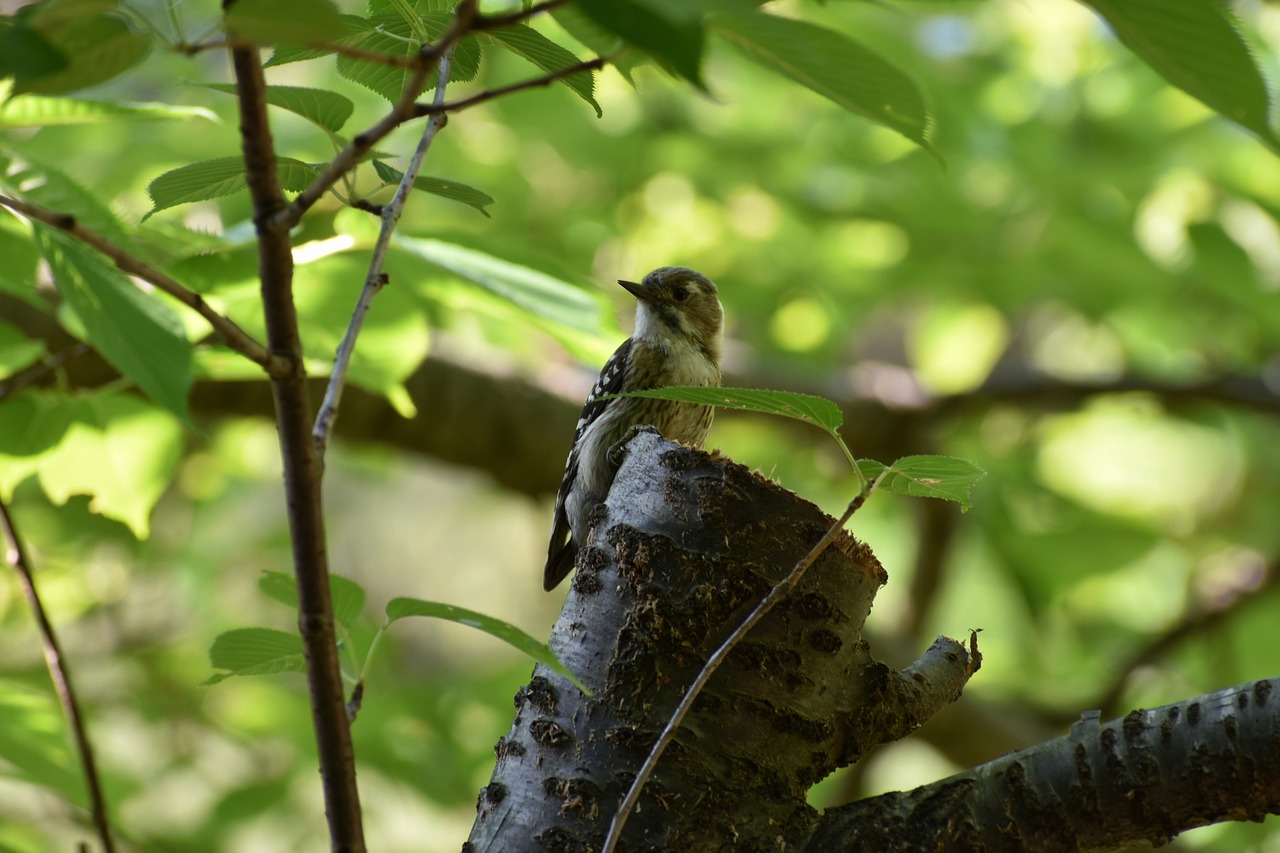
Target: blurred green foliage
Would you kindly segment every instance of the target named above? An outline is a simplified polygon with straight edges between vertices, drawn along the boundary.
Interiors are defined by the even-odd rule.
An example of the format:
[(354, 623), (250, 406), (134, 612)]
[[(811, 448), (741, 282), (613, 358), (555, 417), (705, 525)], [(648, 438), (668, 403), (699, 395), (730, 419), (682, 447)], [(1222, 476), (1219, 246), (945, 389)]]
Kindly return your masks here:
[[(429, 155), (425, 173), (493, 196), (488, 218), (453, 201), (419, 193), (407, 209), (388, 271), (353, 365), (353, 379), (415, 414), (401, 385), (438, 339), (471, 363), (540, 380), (580, 359), (588, 376), (621, 336), (608, 283), (670, 262), (691, 265), (718, 281), (730, 321), (727, 369), (752, 384), (890, 401), (905, 418), (905, 451), (963, 456), (987, 469), (971, 513), (930, 519), (915, 501), (885, 495), (857, 514), (853, 531), (873, 546), (891, 575), (868, 627), (918, 652), (937, 633), (981, 627), (985, 664), (961, 702), (1007, 701), (1036, 716), (1050, 733), (1105, 699), (1109, 715), (1276, 673), (1280, 361), (1280, 163), (1260, 140), (1176, 89), (1122, 44), (1087, 6), (1066, 0), (980, 2), (775, 4), (768, 8), (849, 35), (910, 73), (926, 96), (934, 155), (710, 39), (698, 68), (682, 35), (668, 63), (704, 93), (627, 59), (596, 77), (593, 109), (578, 90), (556, 85), (489, 102), (453, 116)], [(0, 491), (11, 501), (85, 698), (119, 827), (143, 850), (317, 849), (325, 843), (305, 693), (296, 674), (199, 686), (211, 673), (205, 651), (218, 633), (252, 624), (291, 630), (291, 618), (256, 589), (260, 574), (290, 566), (274, 433), (266, 420), (206, 422), (193, 432), (120, 384), (93, 392), (7, 393), (0, 411), (23, 441), (0, 446)], [(26, 96), (0, 104), (0, 151), (7, 183), (136, 249), (260, 335), (249, 201), (245, 193), (160, 211), (146, 188), (165, 172), (237, 153), (235, 101), (201, 84), (230, 79), (221, 53), (140, 52), (133, 29), (119, 34), (132, 70), (56, 106), (64, 120), (31, 120)], [(469, 606), (542, 635), (557, 607), (537, 587), (549, 508), (468, 473), (377, 448), (336, 445), (327, 470), (333, 568), (369, 590), (371, 612), (353, 626), (353, 642), (367, 646), (385, 601), (406, 594)], [(459, 626), (434, 624), (387, 637), (354, 731), (371, 849), (457, 850), (529, 662), (501, 644)], [(23, 600), (8, 577), (0, 585), (0, 848), (65, 849), (86, 835), (80, 783)], [(370, 217), (327, 199), (298, 228), (298, 289), (310, 368), (324, 371), (348, 316), (373, 236)], [(758, 416), (720, 413), (709, 443), (836, 512), (850, 499), (854, 476), (829, 440)], [(322, 131), (303, 109), (272, 114), (280, 154), (310, 164), (332, 156), (335, 132), (372, 125), (387, 103), (323, 58), (269, 69), (270, 83), (336, 91), (352, 102), (352, 117)], [(830, 781), (814, 802), (933, 780), (950, 765), (946, 744), (919, 739), (873, 756), (862, 778)], [(48, 285), (23, 225), (0, 214), (0, 295), (40, 306)], [(1208, 828), (1183, 836), (1188, 849), (1276, 849), (1276, 820)], [(1237, 11), (1263, 75), (1276, 80), (1280, 9), (1244, 2)], [(517, 54), (490, 50), (460, 95), (527, 78), (537, 70)], [(50, 354), (16, 322), (0, 324), (0, 369), (12, 375)], [(251, 375), (217, 347), (198, 348), (192, 371), (229, 381)], [(486, 262), (511, 264), (528, 283), (551, 301), (520, 304)], [(410, 125), (378, 145), (381, 160), (401, 168), (419, 129)], [(386, 201), (391, 193), (370, 163), (342, 191)], [(534, 29), (563, 45), (590, 23), (557, 16)], [(215, 12), (179, 5), (186, 35), (196, 40)], [(63, 436), (61, 465), (25, 466), (23, 458)], [(108, 440), (71, 409), (129, 427)], [(185, 340), (200, 341), (208, 326), (179, 307)], [(164, 4), (145, 0), (132, 8), (165, 31)], [(855, 418), (842, 431), (856, 455), (870, 439)], [(928, 394), (955, 395), (945, 408), (917, 408)], [(936, 536), (947, 540), (940, 562), (924, 558)]]

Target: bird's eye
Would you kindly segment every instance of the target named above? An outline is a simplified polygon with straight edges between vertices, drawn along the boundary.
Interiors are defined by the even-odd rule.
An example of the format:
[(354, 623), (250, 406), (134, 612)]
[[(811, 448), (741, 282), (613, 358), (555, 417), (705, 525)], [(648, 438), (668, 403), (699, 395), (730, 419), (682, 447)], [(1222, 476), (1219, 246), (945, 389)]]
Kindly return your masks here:
[(690, 294), (687, 288), (681, 287), (677, 287), (672, 294), (673, 298), (677, 301), (684, 301)]

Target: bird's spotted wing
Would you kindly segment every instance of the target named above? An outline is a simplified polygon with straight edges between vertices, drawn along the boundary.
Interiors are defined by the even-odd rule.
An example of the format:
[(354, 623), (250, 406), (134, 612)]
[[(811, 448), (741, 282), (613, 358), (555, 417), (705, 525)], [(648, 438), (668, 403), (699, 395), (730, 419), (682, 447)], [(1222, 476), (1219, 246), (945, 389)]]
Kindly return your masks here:
[(566, 511), (566, 500), (578, 473), (580, 442), (585, 432), (617, 398), (600, 399), (623, 390), (626, 367), (631, 352), (632, 338), (622, 343), (605, 364), (583, 406), (575, 431), (563, 478), (556, 499), (553, 525), (544, 577), (544, 587), (549, 590), (555, 587), (572, 569), (577, 544), (568, 540), (571, 530)]

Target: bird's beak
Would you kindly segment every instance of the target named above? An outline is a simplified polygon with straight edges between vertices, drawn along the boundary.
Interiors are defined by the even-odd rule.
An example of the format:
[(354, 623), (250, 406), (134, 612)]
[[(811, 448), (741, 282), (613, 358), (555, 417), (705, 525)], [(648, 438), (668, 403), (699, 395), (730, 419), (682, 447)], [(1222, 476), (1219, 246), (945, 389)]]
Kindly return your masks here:
[(618, 280), (618, 284), (624, 288), (636, 298), (642, 301), (647, 301), (651, 296), (641, 284), (624, 280)]

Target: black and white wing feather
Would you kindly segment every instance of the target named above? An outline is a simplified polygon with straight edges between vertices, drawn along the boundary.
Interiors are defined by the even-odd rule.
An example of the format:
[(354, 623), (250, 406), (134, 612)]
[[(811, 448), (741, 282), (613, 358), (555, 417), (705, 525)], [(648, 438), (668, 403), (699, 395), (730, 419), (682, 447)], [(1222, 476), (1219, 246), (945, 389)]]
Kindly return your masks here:
[(591, 425), (597, 421), (617, 398), (600, 399), (624, 390), (626, 367), (630, 357), (632, 342), (630, 338), (621, 344), (605, 364), (585, 402), (577, 424), (561, 484), (556, 498), (553, 526), (544, 573), (544, 588), (550, 591), (572, 570), (576, 559), (577, 545), (572, 539), (570, 522), (567, 516), (566, 503), (578, 475), (580, 449), (583, 436)]

